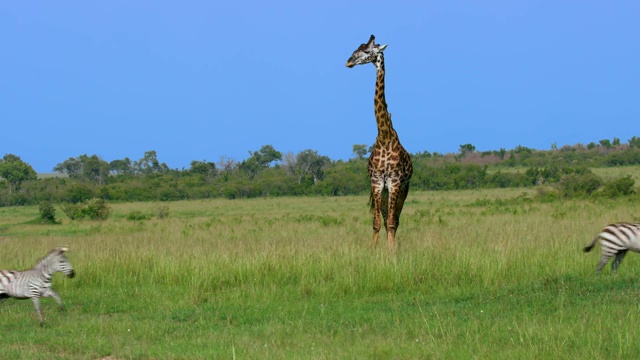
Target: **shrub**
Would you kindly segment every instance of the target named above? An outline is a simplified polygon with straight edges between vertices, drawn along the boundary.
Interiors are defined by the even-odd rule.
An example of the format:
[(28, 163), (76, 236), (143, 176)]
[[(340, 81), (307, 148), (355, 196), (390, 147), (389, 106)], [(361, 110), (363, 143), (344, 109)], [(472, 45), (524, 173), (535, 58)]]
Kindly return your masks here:
[(571, 173), (573, 174), (564, 175), (557, 184), (558, 189), (561, 196), (567, 198), (588, 196), (598, 189), (602, 184), (601, 178), (592, 173)]
[(84, 211), (87, 217), (93, 220), (106, 220), (109, 216), (111, 212), (111, 208), (107, 204), (106, 200), (99, 198), (95, 198), (85, 201), (85, 207)]
[(134, 210), (130, 212), (129, 212), (126, 217), (128, 220), (135, 221), (146, 220), (147, 218), (147, 216), (140, 211), (138, 210)]
[(629, 175), (610, 181), (603, 186), (602, 195), (607, 197), (612, 198), (623, 196), (631, 195), (635, 193), (634, 184), (635, 186), (635, 180)]
[(84, 207), (83, 203), (75, 203), (77, 204), (69, 203), (64, 203), (62, 206), (62, 210), (69, 219), (74, 220), (79, 219), (84, 217), (84, 210), (83, 212)]
[(40, 201), (39, 208), (40, 218), (45, 222), (56, 224), (58, 223), (55, 216), (56, 212), (56, 210), (54, 206), (51, 201), (44, 200), (46, 201)]
[(93, 198), (80, 203), (74, 204), (66, 203), (62, 205), (63, 212), (72, 220), (87, 218), (94, 220), (104, 220), (108, 218), (111, 212), (111, 209), (105, 200), (100, 198)]
[(156, 217), (159, 219), (163, 219), (168, 217), (169, 215), (169, 206), (159, 206), (156, 211)]

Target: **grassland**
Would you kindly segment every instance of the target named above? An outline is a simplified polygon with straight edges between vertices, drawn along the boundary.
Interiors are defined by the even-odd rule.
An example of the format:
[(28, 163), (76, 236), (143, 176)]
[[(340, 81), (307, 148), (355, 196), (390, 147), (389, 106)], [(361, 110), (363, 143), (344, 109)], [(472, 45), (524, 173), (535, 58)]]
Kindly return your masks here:
[[(0, 208), (0, 268), (28, 268), (54, 246), (68, 245), (77, 276), (72, 280), (56, 274), (54, 285), (68, 307), (61, 313), (52, 299), (42, 300), (47, 325), (40, 329), (31, 301), (7, 300), (0, 304), (1, 358), (22, 359), (208, 359), (217, 358), (262, 359), (270, 358), (353, 359), (461, 359), (634, 358), (640, 351), (636, 336), (640, 315), (640, 256), (628, 255), (616, 275), (607, 268), (600, 277), (594, 274), (600, 251), (584, 254), (580, 250), (607, 222), (640, 220), (639, 197), (620, 200), (572, 200), (544, 203), (533, 201), (533, 191), (511, 190), (412, 192), (403, 212), (397, 255), (388, 255), (385, 244), (373, 251), (367, 197), (293, 198), (114, 204), (112, 217), (104, 222), (63, 220), (61, 225), (34, 224), (38, 207)], [(169, 218), (155, 218), (158, 208), (169, 206)], [(131, 213), (147, 215), (145, 220), (128, 220)]]

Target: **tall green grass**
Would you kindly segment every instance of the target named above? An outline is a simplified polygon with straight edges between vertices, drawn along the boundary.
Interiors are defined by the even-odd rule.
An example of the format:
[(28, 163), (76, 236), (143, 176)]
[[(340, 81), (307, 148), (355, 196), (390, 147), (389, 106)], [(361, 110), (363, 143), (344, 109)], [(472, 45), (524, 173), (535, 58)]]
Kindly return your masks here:
[[(639, 259), (629, 254), (615, 276), (606, 271), (600, 276), (594, 275), (600, 252), (583, 254), (580, 249), (608, 222), (638, 220), (638, 199), (542, 202), (532, 201), (533, 193), (519, 190), (494, 190), (490, 191), (412, 192), (403, 212), (398, 237), (400, 248), (395, 255), (388, 254), (384, 243), (372, 250), (371, 218), (365, 197), (321, 198), (291, 198), (116, 204), (109, 221), (71, 221), (62, 217), (62, 225), (39, 225), (28, 222), (39, 215), (36, 207), (0, 209), (0, 268), (28, 268), (54, 246), (70, 245), (70, 258), (78, 274), (74, 280), (56, 276), (54, 284), (69, 309), (60, 313), (52, 300), (42, 301), (47, 324), (40, 330), (30, 301), (8, 300), (0, 304), (0, 331), (3, 335), (2, 354), (8, 358), (90, 359), (110, 356), (115, 359), (306, 358), (491, 358), (519, 358), (632, 357), (640, 351), (634, 336), (640, 306), (638, 285)], [(169, 218), (159, 219), (153, 216), (159, 206), (169, 206)], [(127, 217), (133, 212), (147, 216)]]

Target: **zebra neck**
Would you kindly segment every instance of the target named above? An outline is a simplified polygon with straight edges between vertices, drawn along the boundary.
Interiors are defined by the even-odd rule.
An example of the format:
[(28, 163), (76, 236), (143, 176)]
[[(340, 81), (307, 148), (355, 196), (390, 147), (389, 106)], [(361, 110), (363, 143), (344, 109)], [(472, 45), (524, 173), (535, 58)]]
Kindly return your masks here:
[(42, 280), (48, 283), (52, 281), (51, 280), (53, 276), (54, 271), (51, 270), (50, 267), (45, 264), (41, 264), (41, 265), (36, 267), (36, 269), (40, 271), (40, 276)]

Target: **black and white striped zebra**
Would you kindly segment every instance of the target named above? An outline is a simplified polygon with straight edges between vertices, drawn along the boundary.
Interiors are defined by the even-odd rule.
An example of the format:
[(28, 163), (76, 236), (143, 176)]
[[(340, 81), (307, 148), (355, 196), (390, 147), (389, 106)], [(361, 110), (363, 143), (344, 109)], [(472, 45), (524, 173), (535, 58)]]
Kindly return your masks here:
[(5, 270), (0, 270), (0, 300), (11, 297), (19, 299), (32, 299), (40, 320), (40, 325), (43, 326), (44, 322), (44, 317), (40, 305), (39, 297), (53, 297), (60, 306), (61, 310), (65, 308), (59, 295), (51, 289), (53, 274), (57, 272), (61, 272), (71, 278), (75, 276), (75, 272), (65, 253), (68, 251), (68, 247), (61, 247), (53, 250), (35, 265), (32, 269), (23, 271)]
[(617, 270), (628, 250), (635, 252), (640, 252), (640, 224), (620, 223), (608, 225), (597, 235), (589, 245), (584, 248), (584, 252), (589, 252), (596, 244), (601, 239), (601, 244), (602, 258), (597, 268), (597, 272), (600, 272), (610, 259), (615, 256), (612, 266), (613, 271)]

